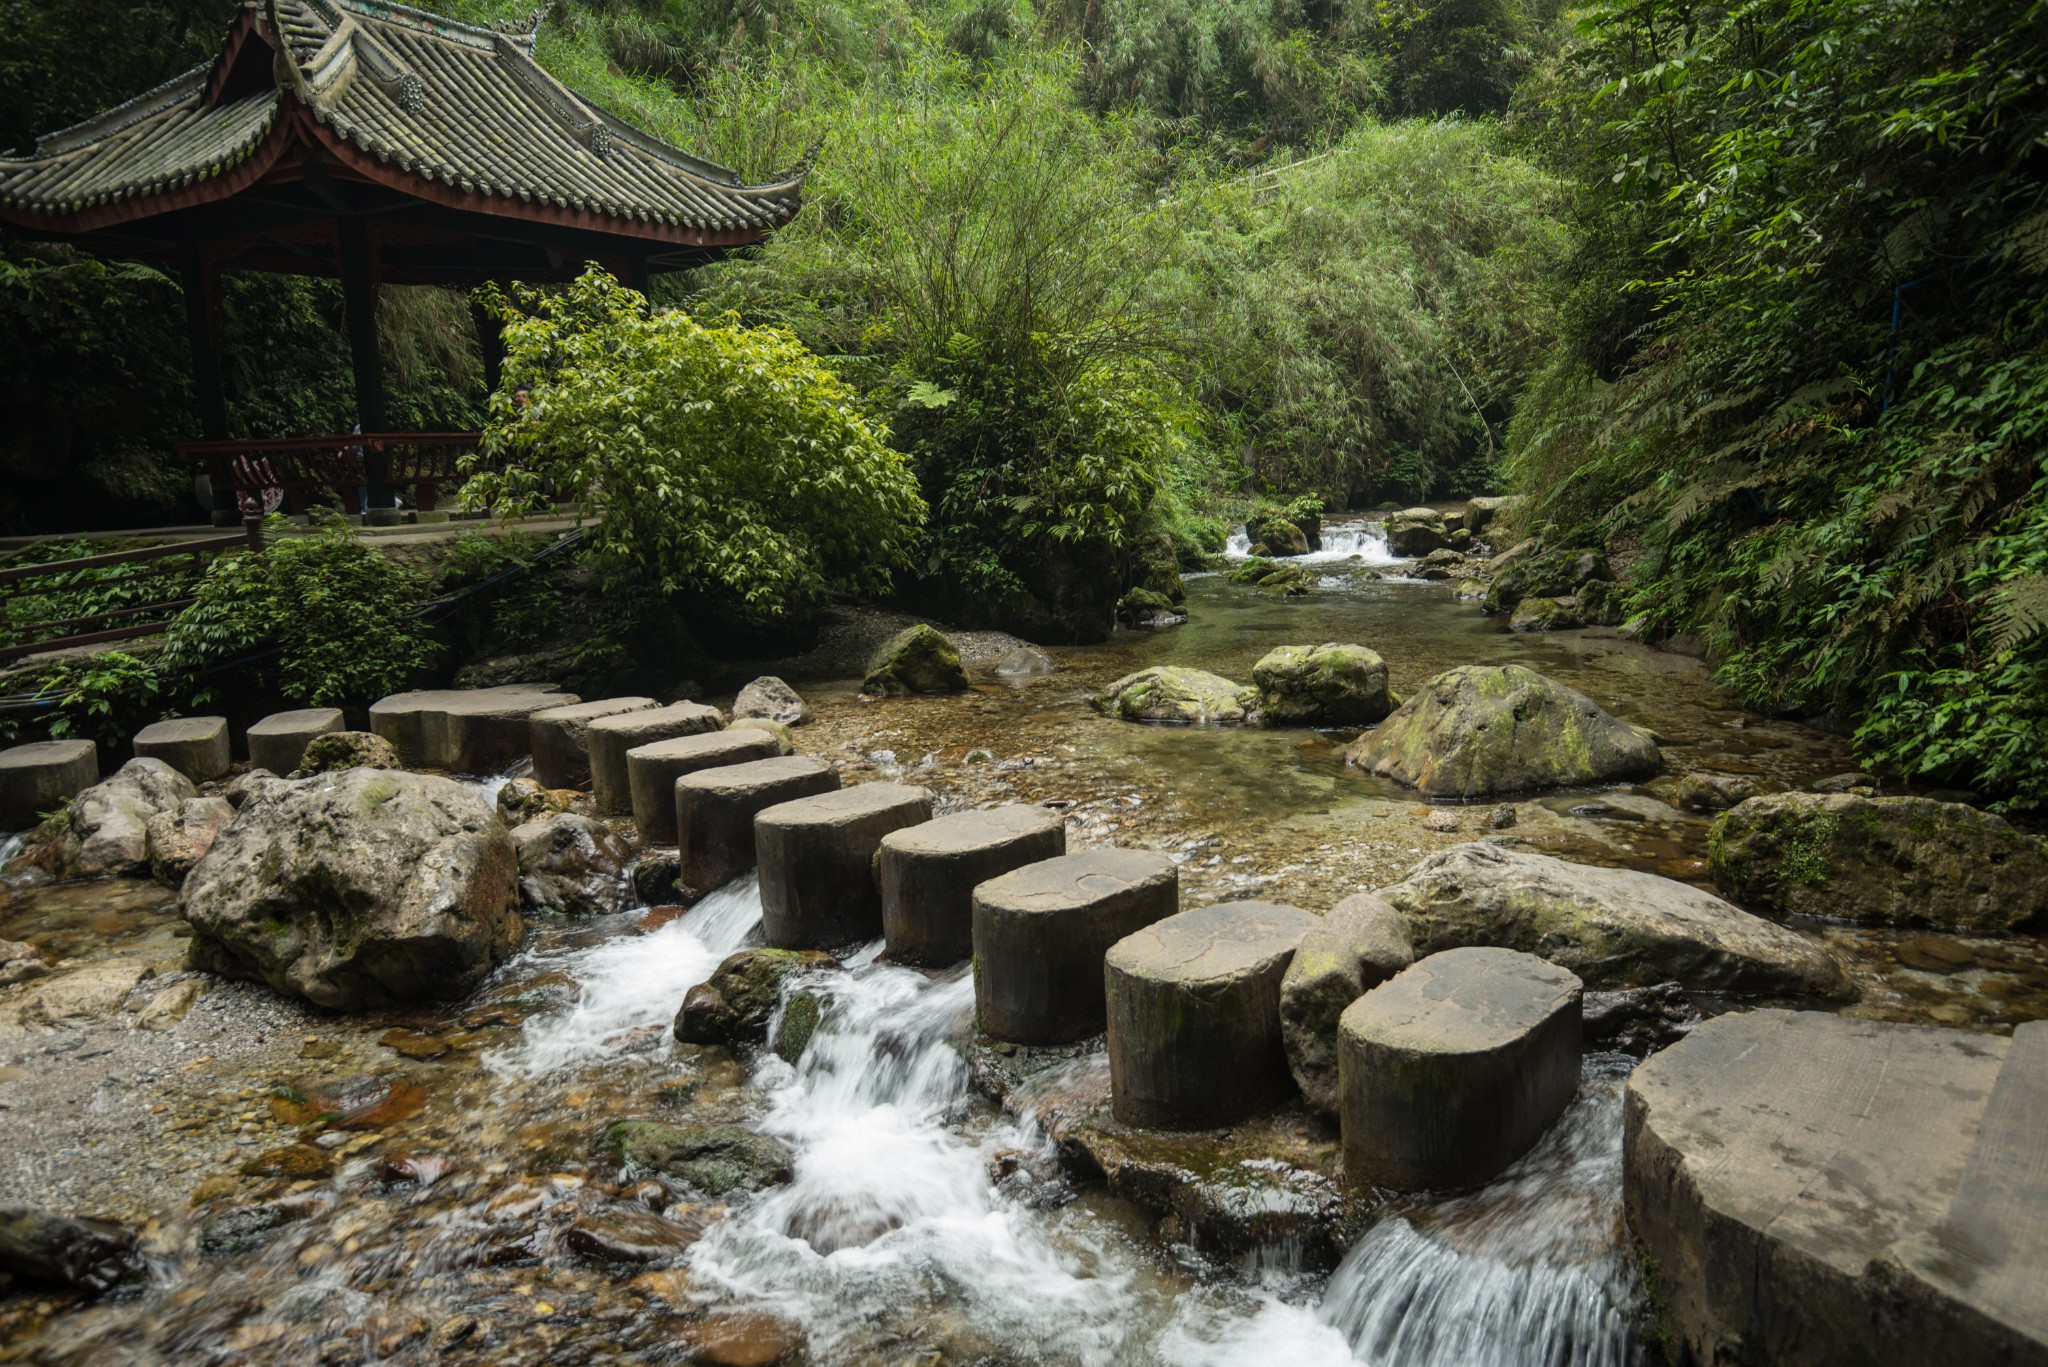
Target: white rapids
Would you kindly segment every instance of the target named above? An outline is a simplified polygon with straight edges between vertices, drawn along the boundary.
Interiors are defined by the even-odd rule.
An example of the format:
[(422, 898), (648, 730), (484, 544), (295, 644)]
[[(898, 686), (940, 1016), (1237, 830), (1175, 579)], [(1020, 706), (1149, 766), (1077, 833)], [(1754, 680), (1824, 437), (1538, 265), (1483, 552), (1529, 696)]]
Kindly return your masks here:
[[(1367, 565), (1389, 565), (1403, 562), (1389, 550), (1386, 524), (1382, 522), (1324, 524), (1321, 533), (1323, 549), (1288, 558), (1289, 563), (1312, 565), (1352, 562)], [(1251, 542), (1246, 532), (1241, 529), (1228, 536), (1224, 556), (1232, 561), (1251, 558)]]

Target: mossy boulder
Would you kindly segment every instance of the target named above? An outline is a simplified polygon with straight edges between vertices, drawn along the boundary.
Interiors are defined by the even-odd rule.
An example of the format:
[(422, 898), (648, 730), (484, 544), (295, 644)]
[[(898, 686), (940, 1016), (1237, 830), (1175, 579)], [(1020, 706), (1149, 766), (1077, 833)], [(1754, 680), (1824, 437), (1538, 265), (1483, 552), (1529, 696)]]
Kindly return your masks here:
[(1139, 587), (1128, 591), (1116, 606), (1119, 624), (1133, 628), (1171, 626), (1186, 622), (1187, 614), (1163, 594), (1147, 588)]
[(1294, 597), (1307, 596), (1320, 582), (1319, 573), (1307, 566), (1278, 563), (1272, 560), (1254, 557), (1232, 567), (1228, 577), (1232, 583), (1253, 586), (1275, 596)]
[(1091, 701), (1099, 710), (1123, 720), (1201, 725), (1244, 723), (1256, 707), (1257, 691), (1207, 672), (1186, 667), (1166, 666), (1146, 669), (1117, 680)]
[(1516, 605), (1510, 621), (1511, 630), (1518, 632), (1536, 632), (1574, 629), (1583, 625), (1571, 600), (1561, 598), (1533, 597), (1524, 599)]
[(1346, 752), (1349, 762), (1415, 788), (1427, 796), (1473, 798), (1502, 793), (1648, 777), (1662, 766), (1659, 751), (1649, 733), (1614, 717), (1585, 695), (1523, 666), (1462, 666), (1436, 676), (1372, 731), (1355, 740)]
[(678, 1180), (708, 1196), (717, 1197), (735, 1191), (751, 1191), (789, 1181), (793, 1174), (793, 1155), (788, 1146), (775, 1139), (730, 1126), (675, 1127), (652, 1121), (621, 1121), (606, 1129), (600, 1146), (628, 1172), (637, 1175), (656, 1173)]
[(1449, 545), (1449, 531), (1440, 512), (1425, 506), (1418, 506), (1390, 514), (1387, 523), (1389, 549), (1394, 555), (1411, 558), (1420, 557)]
[(1999, 817), (1962, 804), (1917, 797), (1871, 797), (1854, 794), (1780, 793), (1749, 798), (1719, 817), (1710, 835), (1709, 868), (1717, 887), (1727, 896), (1761, 909), (1873, 923), (1924, 923), (1958, 930), (2003, 931), (2048, 925), (2048, 843), (2018, 830)]
[(1383, 719), (1393, 708), (1384, 660), (1375, 652), (1361, 645), (1328, 643), (1317, 646), (1280, 646), (1260, 659), (1252, 671), (1263, 717), (1272, 724), (1342, 726), (1366, 725)]
[(1310, 548), (1308, 538), (1302, 529), (1286, 518), (1275, 516), (1266, 519), (1248, 530), (1249, 538), (1260, 555), (1275, 557), (1286, 557), (1306, 554)]
[(792, 977), (838, 968), (838, 961), (823, 951), (761, 948), (736, 951), (721, 962), (707, 981), (690, 989), (675, 1021), (674, 1034), (683, 1042), (729, 1044), (762, 1042), (786, 982)]
[(1679, 780), (1673, 798), (1677, 806), (1697, 811), (1725, 811), (1752, 797), (1772, 791), (1780, 786), (1758, 776), (1698, 771), (1685, 775)]
[[(1520, 603), (1529, 598), (1573, 598), (1591, 584), (1610, 580), (1605, 558), (1600, 551), (1580, 548), (1539, 549), (1538, 544), (1526, 541), (1488, 563), (1492, 581), (1482, 605), (1484, 611), (1493, 615), (1512, 614)], [(1604, 609), (1609, 590), (1594, 590)]]
[(928, 625), (921, 624), (902, 631), (885, 643), (870, 660), (861, 691), (873, 695), (935, 694), (962, 691), (968, 686), (958, 650), (946, 636)]
[(1396, 911), (1374, 892), (1357, 893), (1340, 901), (1301, 942), (1281, 982), (1279, 1008), (1283, 1046), (1290, 1071), (1310, 1107), (1334, 1118), (1338, 1105), (1337, 1029), (1342, 1013), (1361, 995), (1407, 968), (1416, 958), (1405, 925)]
[(291, 776), (295, 778), (355, 768), (395, 770), (403, 767), (399, 755), (390, 742), (378, 735), (367, 732), (342, 731), (316, 736), (305, 748), (298, 768)]

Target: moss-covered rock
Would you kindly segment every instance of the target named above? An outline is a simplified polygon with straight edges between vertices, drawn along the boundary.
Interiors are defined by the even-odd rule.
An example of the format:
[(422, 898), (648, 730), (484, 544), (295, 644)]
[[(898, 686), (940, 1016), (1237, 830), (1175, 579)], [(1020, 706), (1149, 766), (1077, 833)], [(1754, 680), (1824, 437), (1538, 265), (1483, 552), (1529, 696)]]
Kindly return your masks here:
[(1775, 790), (1778, 786), (1758, 776), (1699, 771), (1684, 775), (1678, 782), (1674, 795), (1675, 805), (1697, 811), (1724, 811), (1750, 798)]
[(1583, 625), (1572, 602), (1567, 599), (1544, 597), (1524, 598), (1515, 608), (1510, 623), (1511, 629), (1516, 632), (1536, 632), (1573, 629)]
[(393, 770), (403, 768), (399, 755), (390, 742), (380, 736), (367, 732), (342, 731), (329, 733), (314, 738), (305, 748), (298, 769), (290, 776), (296, 778), (354, 768)]
[(902, 631), (885, 643), (870, 660), (862, 688), (864, 693), (875, 695), (960, 692), (968, 687), (958, 650), (944, 635), (928, 625), (921, 624)]
[(1615, 717), (1581, 693), (1523, 666), (1462, 666), (1435, 677), (1375, 729), (1355, 740), (1346, 752), (1349, 762), (1437, 797), (1471, 797), (1655, 775), (1662, 763), (1650, 734)]
[(1394, 555), (1405, 557), (1420, 557), (1449, 545), (1449, 531), (1440, 512), (1425, 506), (1418, 506), (1390, 514), (1387, 523), (1389, 548)]
[(1232, 567), (1228, 577), (1232, 583), (1257, 587), (1275, 596), (1304, 597), (1320, 583), (1319, 573), (1307, 566), (1278, 563), (1272, 560), (1254, 557)]
[(1115, 681), (1091, 701), (1099, 710), (1124, 720), (1186, 724), (1237, 724), (1245, 722), (1256, 705), (1257, 691), (1201, 670), (1167, 665), (1143, 670)]
[(1361, 645), (1329, 643), (1313, 646), (1282, 646), (1268, 653), (1254, 666), (1253, 677), (1264, 719), (1270, 723), (1292, 725), (1355, 726), (1379, 721), (1393, 709), (1384, 660), (1375, 652)]
[(706, 983), (691, 989), (675, 1021), (675, 1035), (681, 1041), (707, 1044), (760, 1043), (763, 1039), (787, 980), (797, 975), (836, 969), (838, 961), (823, 951), (762, 948), (736, 951), (721, 962)]
[(1717, 887), (1732, 898), (1763, 909), (1873, 923), (1925, 923), (1956, 929), (2004, 931), (2048, 924), (2048, 843), (2019, 831), (2001, 818), (1965, 805), (1915, 797), (1878, 798), (1852, 794), (1780, 793), (1749, 798), (1719, 817), (1710, 836), (1709, 868)]
[(730, 1126), (677, 1127), (645, 1120), (619, 1122), (606, 1129), (601, 1147), (622, 1166), (634, 1174), (659, 1173), (685, 1183), (710, 1197), (738, 1190), (755, 1190), (791, 1180), (793, 1156), (789, 1147), (775, 1139)]
[(1411, 965), (1415, 956), (1399, 914), (1376, 893), (1364, 892), (1345, 898), (1302, 940), (1282, 980), (1279, 1005), (1283, 1043), (1290, 1071), (1311, 1108), (1334, 1118), (1338, 1104), (1337, 1030), (1340, 1017), (1355, 999)]
[(1307, 536), (1299, 526), (1284, 517), (1274, 516), (1266, 519), (1253, 528), (1247, 529), (1255, 550), (1264, 556), (1285, 557), (1306, 554), (1310, 548)]
[(1119, 624), (1133, 628), (1171, 626), (1185, 623), (1188, 615), (1164, 595), (1151, 589), (1140, 587), (1128, 591), (1116, 606)]

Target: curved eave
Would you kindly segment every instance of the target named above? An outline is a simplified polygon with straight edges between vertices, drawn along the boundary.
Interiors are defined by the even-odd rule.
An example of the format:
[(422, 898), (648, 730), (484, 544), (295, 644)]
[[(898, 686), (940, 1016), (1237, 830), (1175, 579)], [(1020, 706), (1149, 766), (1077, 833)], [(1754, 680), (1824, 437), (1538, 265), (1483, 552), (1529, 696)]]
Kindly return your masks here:
[(260, 181), (295, 142), (294, 119), (277, 116), (263, 135), (232, 163), (203, 172), (186, 173), (177, 185), (62, 210), (51, 210), (9, 198), (4, 184), (0, 184), (0, 218), (34, 230), (56, 234), (79, 234), (166, 214), (233, 197)]

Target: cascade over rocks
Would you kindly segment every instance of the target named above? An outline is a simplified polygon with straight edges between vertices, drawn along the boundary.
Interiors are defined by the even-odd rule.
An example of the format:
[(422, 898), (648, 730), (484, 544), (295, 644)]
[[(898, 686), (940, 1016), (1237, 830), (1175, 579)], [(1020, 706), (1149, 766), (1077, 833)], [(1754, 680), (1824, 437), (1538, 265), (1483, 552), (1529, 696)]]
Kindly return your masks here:
[(523, 823), (509, 832), (517, 853), (521, 902), (531, 911), (554, 911), (576, 916), (604, 915), (621, 909), (627, 889), (626, 868), (632, 856), (633, 844), (606, 826), (574, 813), (562, 813)]
[(1731, 897), (1769, 910), (1874, 923), (1924, 922), (1953, 929), (2005, 931), (2048, 922), (2048, 842), (2018, 831), (2002, 818), (1962, 804), (1917, 797), (1872, 797), (1846, 793), (1782, 793), (1748, 798), (1718, 818), (1710, 838), (1709, 867), (1718, 888)]
[(524, 927), (518, 912), (518, 861), (514, 843), (487, 800), (473, 787), (436, 776), (361, 768), (311, 779), (276, 783), (251, 793), (188, 878), (180, 904), (193, 929), (192, 966), (232, 976), (250, 978), (332, 1009), (353, 1009), (414, 1000), (459, 997), (514, 950)]
[(958, 650), (946, 636), (930, 626), (921, 624), (903, 630), (883, 645), (870, 660), (861, 692), (877, 696), (959, 692), (968, 687)]
[(1260, 710), (1268, 723), (1327, 726), (1363, 725), (1379, 721), (1393, 709), (1385, 663), (1377, 653), (1360, 645), (1330, 643), (1316, 646), (1284, 646), (1271, 651), (1256, 663), (1252, 673)]
[(197, 796), (197, 790), (187, 778), (162, 760), (144, 757), (130, 760), (113, 776), (78, 793), (66, 811), (37, 829), (23, 860), (61, 879), (130, 876), (147, 877), (150, 872), (149, 825), (160, 813), (176, 819), (183, 803)]
[(1658, 748), (1648, 733), (1615, 717), (1581, 693), (1524, 666), (1458, 666), (1433, 678), (1376, 728), (1355, 740), (1346, 751), (1348, 762), (1411, 786), (1430, 797), (1473, 797), (1654, 775), (1662, 765)]
[(1416, 955), (1399, 914), (1378, 894), (1367, 892), (1346, 897), (1312, 927), (1300, 943), (1281, 981), (1279, 1007), (1282, 1043), (1290, 1072), (1312, 1109), (1334, 1118), (1338, 1105), (1337, 1029), (1342, 1013), (1363, 994), (1409, 967)]
[(1455, 846), (1424, 859), (1405, 879), (1380, 893), (1399, 916), (1416, 955), (1467, 945), (1503, 946), (1535, 954), (1573, 971), (1596, 988), (1675, 980), (1692, 989), (1845, 998), (1854, 995), (1841, 966), (1817, 943), (1689, 885), (1632, 870), (1588, 866), (1482, 842)]
[(1113, 682), (1092, 700), (1096, 708), (1122, 720), (1195, 724), (1239, 724), (1245, 722), (1256, 706), (1257, 692), (1205, 671), (1177, 666), (1147, 668)]

